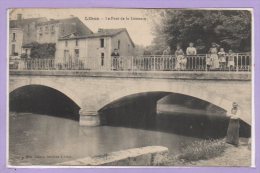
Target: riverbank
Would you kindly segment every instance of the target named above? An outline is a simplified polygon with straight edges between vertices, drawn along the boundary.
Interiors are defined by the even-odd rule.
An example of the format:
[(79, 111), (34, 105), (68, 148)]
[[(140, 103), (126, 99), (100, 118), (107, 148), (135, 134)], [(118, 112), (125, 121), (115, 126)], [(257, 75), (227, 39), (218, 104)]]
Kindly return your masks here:
[(164, 166), (181, 166), (190, 167), (211, 166), (224, 166), (222, 167), (228, 166), (237, 167), (235, 166), (243, 167), (247, 167), (251, 166), (251, 148), (250, 150), (247, 143), (247, 139), (241, 139), (240, 145), (237, 147), (234, 146), (229, 144), (225, 144), (225, 151), (218, 156), (205, 160), (189, 161), (182, 159), (180, 159), (179, 155), (174, 157), (174, 156), (169, 155), (169, 157)]

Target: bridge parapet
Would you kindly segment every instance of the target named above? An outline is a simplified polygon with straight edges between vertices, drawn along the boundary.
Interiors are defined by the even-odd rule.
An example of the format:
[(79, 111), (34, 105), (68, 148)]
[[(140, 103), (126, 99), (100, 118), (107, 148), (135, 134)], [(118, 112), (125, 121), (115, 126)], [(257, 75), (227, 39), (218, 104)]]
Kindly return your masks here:
[(207, 80), (233, 80), (250, 81), (251, 79), (251, 72), (244, 71), (238, 72), (222, 72), (220, 73), (216, 71), (212, 72), (198, 71), (146, 71), (137, 71), (133, 72), (129, 71), (110, 71), (106, 72), (102, 71), (91, 71), (73, 70), (69, 71), (65, 70), (55, 70), (51, 71), (45, 70), (10, 70), (9, 74), (11, 75), (34, 76), (64, 76), (73, 77), (71, 76), (80, 77), (103, 77), (126, 78), (146, 78), (151, 79), (149, 78), (162, 79), (174, 79)]
[(104, 65), (99, 58), (95, 57), (76, 58), (76, 57), (68, 59), (63, 58), (31, 59), (10, 59), (10, 69), (17, 70), (78, 70), (111, 71), (209, 71), (232, 71), (236, 72), (241, 71), (251, 71), (251, 53), (240, 53), (226, 54), (224, 64), (212, 66), (215, 62), (210, 54), (188, 55), (184, 56), (180, 59), (174, 55), (155, 55), (133, 56), (128, 56), (112, 57), (110, 63), (107, 63), (111, 66)]

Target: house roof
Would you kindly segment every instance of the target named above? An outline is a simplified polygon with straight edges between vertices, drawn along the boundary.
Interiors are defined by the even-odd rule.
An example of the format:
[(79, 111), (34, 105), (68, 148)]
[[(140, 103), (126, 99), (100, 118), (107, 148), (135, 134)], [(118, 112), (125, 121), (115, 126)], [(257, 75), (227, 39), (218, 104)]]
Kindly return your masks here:
[(39, 23), (38, 26), (42, 26), (52, 24), (59, 23), (64, 24), (60, 26), (64, 28), (69, 25), (71, 25), (75, 26), (75, 30), (73, 31), (65, 30), (65, 32), (59, 37), (64, 37), (75, 33), (79, 36), (81, 36), (90, 34), (94, 33), (77, 17), (69, 17), (71, 18), (59, 19), (52, 19), (48, 21)]
[(39, 18), (30, 18), (18, 20), (10, 20), (9, 27), (12, 28), (20, 28), (33, 22), (37, 22), (37, 23), (48, 19), (44, 18), (46, 17), (41, 17)]
[(65, 40), (82, 39), (91, 38), (108, 37), (112, 37), (117, 35), (123, 32), (127, 32), (126, 33), (132, 45), (135, 47), (135, 45), (130, 36), (126, 28), (118, 28), (116, 29), (98, 29), (100, 30), (96, 33), (89, 34), (87, 35), (80, 36), (73, 34), (75, 35), (68, 35), (64, 37), (62, 37), (58, 40)]

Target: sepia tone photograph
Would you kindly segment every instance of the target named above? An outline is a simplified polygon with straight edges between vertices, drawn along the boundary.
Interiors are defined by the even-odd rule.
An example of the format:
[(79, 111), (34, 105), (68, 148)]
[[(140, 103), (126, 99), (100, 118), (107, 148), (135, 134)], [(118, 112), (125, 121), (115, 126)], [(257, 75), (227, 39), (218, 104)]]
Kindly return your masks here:
[(13, 166), (75, 166), (86, 167), (90, 166), (101, 167), (105, 166), (118, 167), (124, 166), (189, 167), (209, 167), (213, 166), (236, 167), (252, 167), (255, 155), (253, 130), (254, 119), (252, 87), (253, 57), (252, 39), (253, 11), (249, 9), (131, 9), (115, 8), (68, 8), (64, 9), (44, 8), (18, 8), (9, 10), (9, 36), (8, 41), (9, 93), (8, 138), (8, 165)]

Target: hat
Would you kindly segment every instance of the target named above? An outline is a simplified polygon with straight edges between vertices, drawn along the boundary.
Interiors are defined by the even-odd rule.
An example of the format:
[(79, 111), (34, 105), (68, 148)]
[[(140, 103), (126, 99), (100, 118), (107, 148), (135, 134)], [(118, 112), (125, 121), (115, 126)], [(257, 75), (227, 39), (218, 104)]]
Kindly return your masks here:
[(235, 102), (234, 101), (232, 105), (234, 106), (238, 106), (239, 105)]

